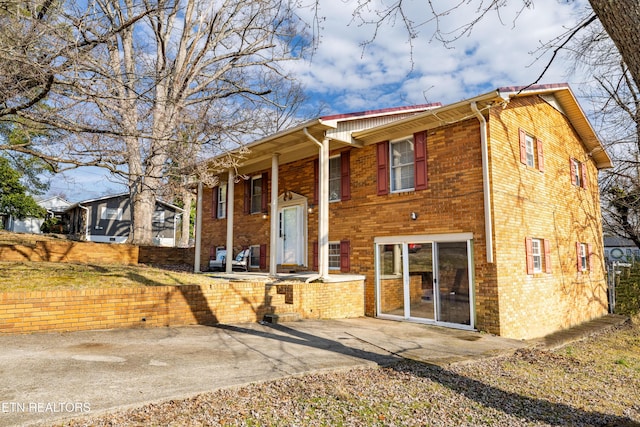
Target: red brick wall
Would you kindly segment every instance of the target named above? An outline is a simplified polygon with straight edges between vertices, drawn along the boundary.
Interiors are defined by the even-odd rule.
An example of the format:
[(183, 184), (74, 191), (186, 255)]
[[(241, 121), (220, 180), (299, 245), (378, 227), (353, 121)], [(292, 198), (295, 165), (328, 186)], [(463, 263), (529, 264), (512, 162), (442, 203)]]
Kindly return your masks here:
[(163, 286), (157, 287), (15, 292), (0, 293), (0, 333), (6, 334), (117, 328), (177, 326), (203, 324), (255, 322), (261, 320), (266, 313), (297, 313), (304, 319), (360, 317), (364, 314), (362, 280), (334, 283), (305, 283), (295, 282), (272, 285), (256, 282), (221, 282), (208, 285)]

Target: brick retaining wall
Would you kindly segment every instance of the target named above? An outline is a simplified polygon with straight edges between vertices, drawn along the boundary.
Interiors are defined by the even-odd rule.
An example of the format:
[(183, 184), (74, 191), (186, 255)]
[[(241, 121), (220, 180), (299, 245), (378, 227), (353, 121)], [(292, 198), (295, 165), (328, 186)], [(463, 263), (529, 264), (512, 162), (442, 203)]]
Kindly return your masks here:
[(271, 284), (248, 282), (216, 282), (209, 285), (160, 286), (154, 287), (15, 292), (0, 293), (0, 334), (73, 331), (95, 329), (176, 326), (203, 324), (255, 322), (261, 320), (265, 314), (297, 313), (304, 319), (337, 318), (359, 317), (364, 315), (364, 282), (360, 280), (326, 283), (306, 283), (296, 282)]
[(36, 241), (32, 244), (0, 245), (0, 260), (18, 262), (66, 262), (89, 263), (100, 263), (134, 265), (138, 263), (156, 265), (173, 265), (182, 264), (193, 265), (195, 248), (184, 248), (149, 246), (139, 246), (124, 244), (118, 244), (72, 241)]

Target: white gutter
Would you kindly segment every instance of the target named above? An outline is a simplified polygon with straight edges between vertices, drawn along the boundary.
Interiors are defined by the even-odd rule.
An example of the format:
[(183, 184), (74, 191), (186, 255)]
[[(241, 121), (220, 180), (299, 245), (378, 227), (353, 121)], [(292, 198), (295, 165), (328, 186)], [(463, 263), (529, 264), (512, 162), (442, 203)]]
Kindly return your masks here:
[(482, 155), (483, 192), (484, 196), (485, 231), (486, 250), (487, 256), (487, 262), (491, 264), (494, 262), (493, 251), (493, 236), (491, 206), (491, 199), (489, 173), (488, 160), (487, 133), (487, 121), (477, 107), (476, 102), (473, 101), (469, 104), (472, 110), (480, 122), (481, 151)]
[(198, 181), (198, 190), (196, 208), (196, 230), (195, 243), (194, 266), (194, 272), (199, 273), (201, 270), (201, 252), (202, 230), (202, 209), (203, 187), (202, 181)]
[(322, 143), (310, 134), (305, 126), (303, 132), (309, 140), (315, 143), (320, 147), (319, 154), (319, 171), (318, 224), (318, 273), (321, 278), (327, 277), (329, 273), (328, 263), (329, 251), (328, 237), (329, 233), (329, 216), (328, 203), (329, 197), (328, 193), (329, 163), (329, 140), (325, 138)]
[(86, 213), (85, 232), (85, 239), (86, 241), (90, 241), (89, 238), (89, 208), (86, 207), (79, 203), (78, 206), (79, 207), (82, 209), (84, 209)]

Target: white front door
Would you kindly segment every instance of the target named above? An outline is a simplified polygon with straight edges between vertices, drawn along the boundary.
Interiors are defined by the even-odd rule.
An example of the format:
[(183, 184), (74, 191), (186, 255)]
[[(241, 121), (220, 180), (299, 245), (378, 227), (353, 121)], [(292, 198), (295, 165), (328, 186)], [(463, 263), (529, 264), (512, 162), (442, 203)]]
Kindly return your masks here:
[(302, 206), (290, 206), (279, 209), (279, 218), (278, 263), (283, 264), (302, 265), (304, 254), (303, 247), (304, 239), (302, 213)]

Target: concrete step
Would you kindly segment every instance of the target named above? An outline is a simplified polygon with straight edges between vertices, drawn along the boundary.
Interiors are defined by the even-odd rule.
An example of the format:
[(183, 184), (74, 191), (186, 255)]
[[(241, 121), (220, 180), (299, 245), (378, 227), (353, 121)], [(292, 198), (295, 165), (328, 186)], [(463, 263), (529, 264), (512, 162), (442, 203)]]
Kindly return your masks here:
[(263, 321), (268, 323), (275, 324), (290, 322), (301, 321), (299, 313), (276, 313), (272, 314), (264, 314)]

